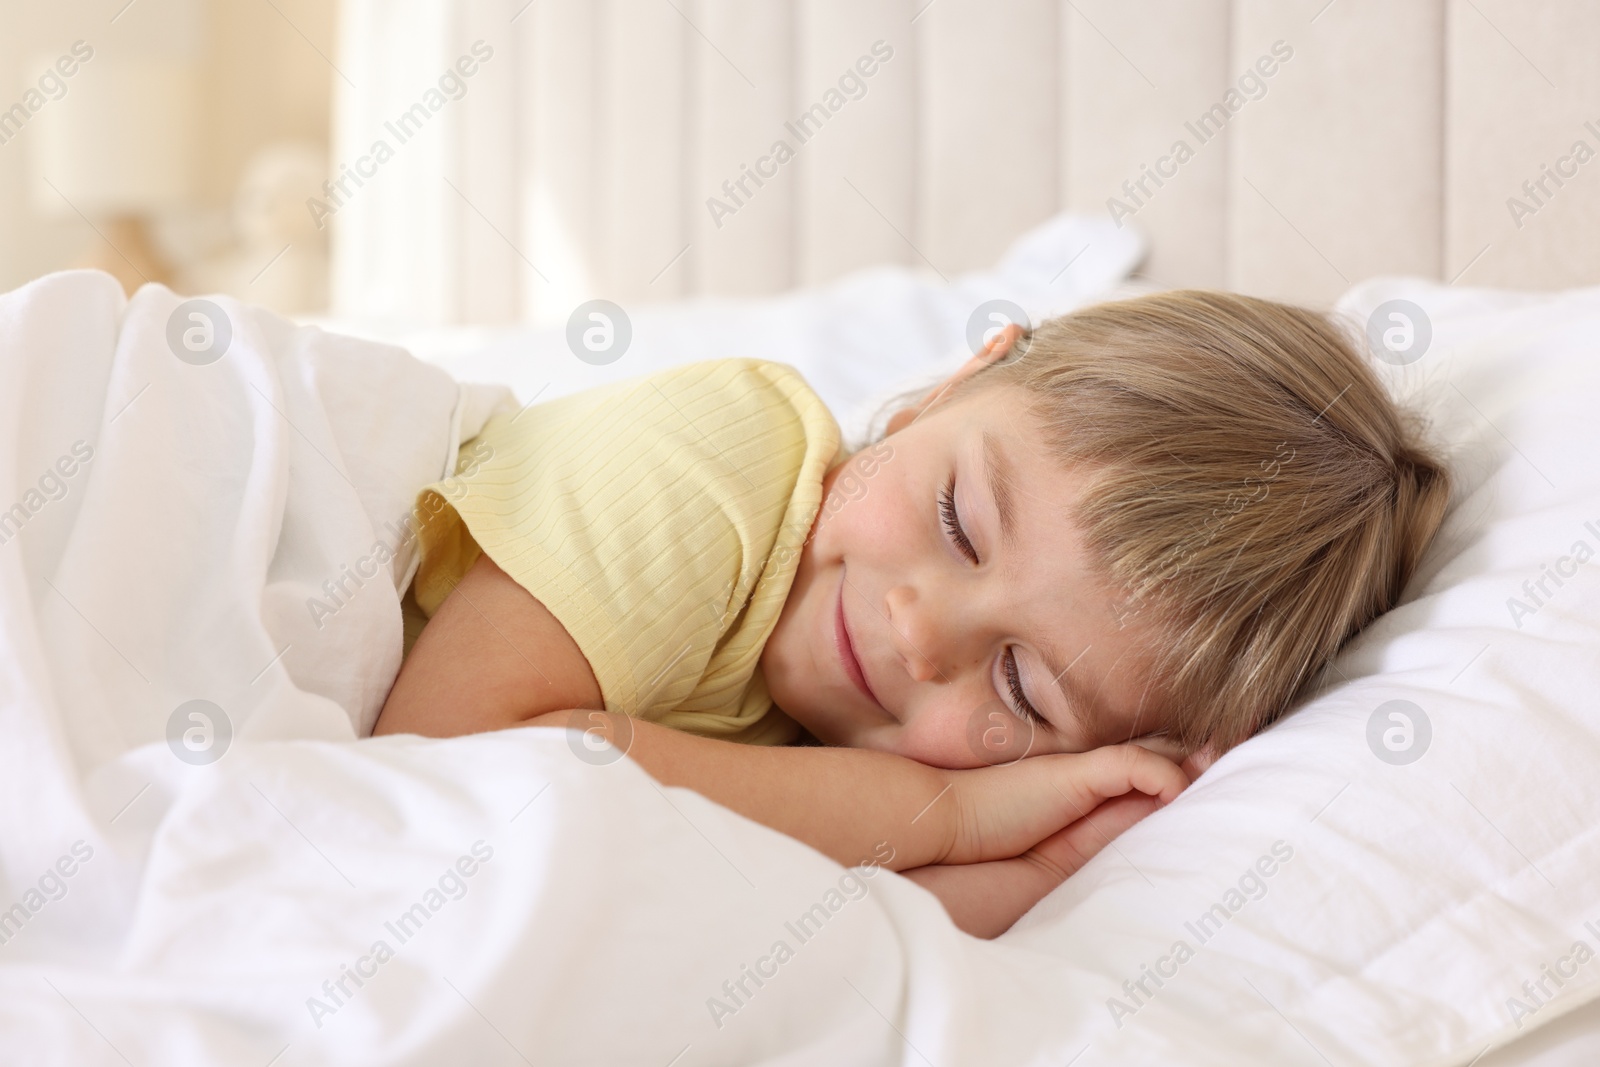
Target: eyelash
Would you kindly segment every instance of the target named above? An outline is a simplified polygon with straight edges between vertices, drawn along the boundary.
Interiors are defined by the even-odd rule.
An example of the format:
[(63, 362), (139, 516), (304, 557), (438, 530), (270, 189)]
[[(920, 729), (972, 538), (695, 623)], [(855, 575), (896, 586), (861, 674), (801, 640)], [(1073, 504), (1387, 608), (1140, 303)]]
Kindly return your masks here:
[(939, 496), (939, 509), (945, 526), (958, 548), (975, 565), (980, 562), (975, 549), (961, 527), (955, 506), (953, 496), (955, 484), (953, 478), (941, 490)]
[(1006, 676), (1008, 688), (1019, 709), (1023, 712), (1023, 716), (1036, 724), (1046, 725), (1044, 718), (1027, 700), (1021, 686), (1020, 675), (1013, 650), (1008, 648), (1003, 658), (1003, 670)]
[[(944, 526), (960, 551), (974, 564), (980, 562), (976, 551), (962, 529), (954, 502), (954, 478), (941, 489), (939, 496), (939, 508)], [(1027, 700), (1020, 682), (1020, 674), (1013, 650), (1008, 648), (1004, 656), (1003, 669), (1011, 697), (1024, 717), (1037, 724), (1046, 723), (1042, 716)]]

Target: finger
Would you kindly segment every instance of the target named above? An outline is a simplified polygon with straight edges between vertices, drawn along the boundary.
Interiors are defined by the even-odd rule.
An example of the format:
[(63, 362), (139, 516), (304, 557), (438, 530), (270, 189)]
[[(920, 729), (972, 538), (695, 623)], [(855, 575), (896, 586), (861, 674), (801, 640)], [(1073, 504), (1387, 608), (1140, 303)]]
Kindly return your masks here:
[(1040, 755), (1007, 765), (950, 772), (961, 782), (957, 797), (960, 815), (956, 840), (940, 862), (964, 863), (1019, 855), (1062, 827), (1084, 817), (1106, 800), (1132, 792), (1144, 793), (1165, 805), (1187, 787), (1188, 779), (1173, 761), (1133, 744), (1100, 748), (1087, 753)]
[(1162, 806), (1157, 798), (1139, 792), (1131, 792), (1104, 802), (1079, 821), (1083, 826), (1085, 832), (1092, 832), (1102, 837), (1104, 841), (1114, 838)]
[(1057, 777), (1065, 779), (1063, 793), (1077, 805), (1082, 815), (1104, 800), (1136, 790), (1159, 799), (1162, 804), (1170, 803), (1188, 784), (1188, 778), (1178, 766), (1170, 760), (1141, 746), (1127, 744), (1106, 747), (1075, 756), (1040, 757), (1045, 760), (1073, 761), (1055, 764)]
[(1170, 803), (1189, 783), (1188, 777), (1173, 760), (1141, 746), (1129, 744), (1099, 750), (1099, 759), (1116, 762), (1125, 767), (1130, 787), (1148, 795), (1159, 798), (1162, 804)]
[(1155, 798), (1139, 793), (1130, 793), (1104, 802), (1083, 818), (1072, 823), (1038, 843), (1030, 852), (1063, 879), (1078, 870), (1116, 837), (1161, 807)]
[(1178, 763), (1189, 779), (1191, 783), (1207, 770), (1216, 760), (1217, 756), (1213, 747), (1208, 745), (1196, 751), (1190, 752), (1165, 736), (1155, 735), (1147, 735), (1132, 739), (1131, 743), (1158, 753)]

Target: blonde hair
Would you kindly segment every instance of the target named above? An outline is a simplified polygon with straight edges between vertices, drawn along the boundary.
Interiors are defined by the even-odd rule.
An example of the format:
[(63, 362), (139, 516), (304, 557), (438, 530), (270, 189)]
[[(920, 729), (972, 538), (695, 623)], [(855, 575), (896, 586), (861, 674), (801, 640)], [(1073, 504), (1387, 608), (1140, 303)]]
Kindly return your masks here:
[(1395, 605), (1446, 514), (1452, 480), (1440, 456), (1425, 442), (1420, 418), (1394, 404), (1349, 334), (1322, 313), (1223, 292), (1179, 290), (1096, 305), (1043, 323), (1024, 338), (1013, 355), (956, 385), (951, 396), (1007, 384), (1023, 389), (1050, 453), (1065, 465), (1092, 470), (1075, 519), (1098, 570), (1125, 597), (1119, 614), (1151, 623), (1150, 682), (1169, 737), (1190, 752), (1208, 743), (1224, 751), (1281, 715), (1356, 631)]

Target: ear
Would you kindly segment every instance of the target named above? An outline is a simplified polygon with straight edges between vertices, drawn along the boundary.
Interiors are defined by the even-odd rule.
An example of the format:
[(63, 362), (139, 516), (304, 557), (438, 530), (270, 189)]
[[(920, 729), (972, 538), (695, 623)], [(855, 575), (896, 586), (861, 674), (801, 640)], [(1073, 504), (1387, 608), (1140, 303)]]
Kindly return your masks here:
[(1205, 772), (1219, 758), (1213, 745), (1206, 745), (1199, 750), (1187, 756), (1180, 765), (1192, 781)]
[(953, 386), (1001, 360), (1022, 335), (1022, 328), (1015, 324), (1009, 324), (992, 338), (979, 353), (970, 359), (916, 403), (893, 413), (886, 425), (886, 434), (893, 434), (906, 427), (948, 393)]

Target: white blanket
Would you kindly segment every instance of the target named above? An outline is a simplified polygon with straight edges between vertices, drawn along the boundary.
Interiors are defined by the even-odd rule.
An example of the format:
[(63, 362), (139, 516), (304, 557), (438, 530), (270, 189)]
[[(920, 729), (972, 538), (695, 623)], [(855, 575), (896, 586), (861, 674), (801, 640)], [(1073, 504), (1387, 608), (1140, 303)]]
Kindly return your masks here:
[[(1374, 628), (1340, 663), (1351, 681), (1225, 759), (1174, 805), (1137, 827), (997, 942), (957, 933), (934, 898), (898, 875), (847, 869), (685, 790), (660, 788), (631, 761), (598, 762), (576, 733), (535, 728), (438, 742), (404, 737), (362, 741), (400, 658), (398, 595), (414, 562), (400, 526), (416, 486), (445, 474), (455, 445), (509, 398), (500, 388), (465, 387), (394, 349), (292, 327), (268, 314), (219, 299), (230, 347), (207, 364), (207, 330), (167, 291), (149, 286), (128, 304), (107, 277), (70, 273), (0, 297), (0, 510), (0, 615), (0, 1062), (36, 1064), (784, 1064), (1456, 1063), (1558, 1018), (1600, 992), (1600, 962), (1572, 963), (1571, 943), (1600, 944), (1592, 874), (1599, 867), (1595, 561), (1518, 628), (1505, 602), (1600, 517), (1587, 418), (1600, 391), (1588, 352), (1600, 317), (1600, 290), (1473, 315), (1479, 296), (1419, 285), (1358, 289), (1352, 307), (1403, 294), (1433, 311), (1441, 348), (1430, 370), (1465, 470), (1465, 497), (1409, 604)], [(1435, 732), (1426, 759), (1395, 767), (1368, 750), (1367, 721), (1378, 702), (1396, 697), (1426, 703)], [(1192, 958), (1161, 963), (1191, 922), (1220, 902), (1230, 916)], [(1546, 967), (1578, 969), (1523, 1016), (1507, 1008)], [(1176, 969), (1163, 986), (1145, 977), (1145, 967)]]
[(803, 845), (681, 790), (662, 790), (630, 761), (601, 765), (575, 756), (576, 732), (526, 730), (440, 742), (401, 737), (350, 743), (369, 728), (400, 659), (399, 595), (414, 561), (401, 524), (417, 486), (447, 474), (454, 449), (510, 394), (456, 383), (400, 351), (302, 328), (226, 299), (207, 309), (148, 286), (129, 303), (103, 274), (52, 275), (0, 299), (0, 502), (15, 502), (0, 552), (0, 820), (0, 1060), (9, 1063), (315, 1064), (476, 1062), (753, 1063), (797, 1053), (804, 1062), (887, 1063), (907, 1054), (901, 1033), (941, 1061), (1033, 1046), (1037, 1036), (945, 1014), (945, 999), (1004, 998), (1026, 1018), (1055, 1011), (1035, 959), (959, 936), (932, 897), (894, 875), (854, 876)]

